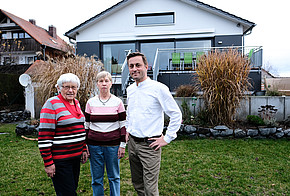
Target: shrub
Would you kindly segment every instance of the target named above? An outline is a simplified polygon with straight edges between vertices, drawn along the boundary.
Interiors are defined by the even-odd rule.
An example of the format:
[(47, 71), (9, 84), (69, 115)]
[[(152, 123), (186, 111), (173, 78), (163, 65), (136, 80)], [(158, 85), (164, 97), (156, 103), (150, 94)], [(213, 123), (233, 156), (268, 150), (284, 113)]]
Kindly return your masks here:
[(265, 124), (262, 118), (256, 115), (248, 115), (247, 117), (247, 121), (250, 125), (257, 126), (261, 126), (265, 125)]
[(196, 86), (190, 85), (183, 85), (179, 86), (176, 90), (176, 92), (175, 96), (178, 97), (193, 97), (197, 95), (198, 88)]
[(188, 124), (186, 125), (191, 124), (192, 124), (192, 112), (191, 112), (189, 107), (186, 101), (185, 100), (184, 98), (181, 105), (182, 109), (182, 112), (183, 124)]
[(248, 59), (243, 57), (238, 51), (233, 49), (229, 49), (228, 51), (222, 51), (218, 50), (212, 51), (200, 57), (196, 71), (198, 76), (198, 82), (203, 92), (204, 102), (205, 100), (205, 106), (209, 120), (212, 125), (223, 124), (229, 125), (233, 123), (236, 110), (239, 106), (241, 99), (244, 95), (250, 85), (248, 78), (250, 68), (250, 64)]
[(277, 90), (274, 89), (274, 90), (267, 89), (266, 92), (266, 96), (280, 96), (283, 94)]
[(265, 124), (266, 125), (271, 127), (272, 126), (276, 126), (278, 125), (276, 121), (275, 114), (277, 113), (278, 109), (275, 109), (275, 106), (271, 105), (263, 105), (265, 106), (260, 106), (259, 111), (258, 109), (259, 115), (263, 120)]

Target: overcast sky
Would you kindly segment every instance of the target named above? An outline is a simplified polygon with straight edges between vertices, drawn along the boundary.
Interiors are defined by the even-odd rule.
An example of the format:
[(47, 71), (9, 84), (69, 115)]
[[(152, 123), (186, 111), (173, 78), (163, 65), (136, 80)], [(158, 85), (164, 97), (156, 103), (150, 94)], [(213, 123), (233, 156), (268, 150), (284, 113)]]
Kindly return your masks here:
[[(246, 36), (245, 41), (245, 46), (263, 46), (264, 64), (269, 71), (276, 76), (290, 77), (290, 37), (289, 39), (290, 26), (288, 21), (290, 17), (289, 7), (286, 0), (277, 0), (273, 1), (269, 0), (200, 0), (200, 1), (208, 4), (255, 23), (256, 25), (250, 35)], [(48, 25), (54, 25), (57, 29), (57, 34), (66, 41), (69, 41), (64, 35), (64, 33), (115, 4), (121, 0), (87, 0), (83, 1), (75, 0), (52, 0), (48, 1), (24, 0), (5, 1), (3, 0), (0, 5), (0, 9), (3, 9), (13, 14), (26, 20), (35, 19), (38, 26), (48, 29)]]

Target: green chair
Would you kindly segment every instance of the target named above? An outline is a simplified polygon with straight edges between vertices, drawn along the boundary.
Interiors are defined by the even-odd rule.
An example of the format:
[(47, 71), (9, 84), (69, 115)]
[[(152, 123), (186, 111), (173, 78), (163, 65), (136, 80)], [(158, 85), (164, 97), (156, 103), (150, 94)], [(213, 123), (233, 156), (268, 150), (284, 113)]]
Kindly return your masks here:
[(253, 58), (254, 49), (251, 49), (248, 55), (248, 60), (249, 60), (251, 64), (253, 64), (253, 60), (252, 56)]
[(180, 67), (180, 53), (172, 53), (172, 66), (173, 70), (178, 70)]
[(193, 59), (193, 55), (192, 52), (187, 52), (185, 53), (184, 54), (184, 70), (192, 70)]
[(197, 53), (196, 51), (196, 66), (198, 64), (201, 57), (202, 56), (206, 53), (202, 51), (198, 51)]

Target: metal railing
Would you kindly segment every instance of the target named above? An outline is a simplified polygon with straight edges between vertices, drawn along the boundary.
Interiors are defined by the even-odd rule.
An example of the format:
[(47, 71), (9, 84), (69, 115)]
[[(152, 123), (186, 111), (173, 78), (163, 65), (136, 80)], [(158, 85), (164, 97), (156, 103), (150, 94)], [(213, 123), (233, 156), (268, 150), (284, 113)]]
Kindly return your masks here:
[[(253, 67), (261, 68), (262, 64), (263, 50), (261, 46), (234, 46), (230, 47), (219, 47), (197, 48), (183, 48), (161, 49), (157, 49), (156, 51), (152, 69), (153, 69), (153, 79), (156, 81), (160, 72), (169, 71), (179, 72), (190, 71), (195, 71), (200, 56), (209, 52), (217, 50), (224, 51), (231, 49), (235, 49), (239, 51), (241, 55), (246, 57), (250, 60), (252, 68)], [(126, 58), (122, 67), (122, 90), (125, 95), (126, 88), (129, 80), (129, 71)], [(177, 56), (173, 56), (173, 54), (178, 54)], [(131, 53), (131, 49), (128, 53)]]
[(241, 54), (249, 59), (252, 67), (261, 68), (262, 64), (263, 51), (261, 46), (246, 46), (248, 47), (242, 46), (234, 46), (230, 47), (220, 47), (198, 48), (183, 48), (161, 49), (157, 49), (155, 58), (153, 66), (153, 79), (156, 81), (160, 71), (178, 71), (176, 72), (184, 71), (195, 71), (199, 59), (201, 55), (206, 54), (209, 52), (217, 50), (226, 51), (230, 49), (234, 49), (238, 50)]
[[(126, 94), (126, 88), (129, 81), (130, 76), (129, 73), (129, 69), (127, 65), (127, 58), (125, 58), (124, 62), (121, 69), (122, 71), (121, 75), (122, 77), (122, 90), (123, 94)], [(133, 52), (131, 51), (133, 50), (129, 50), (127, 54), (127, 55)]]

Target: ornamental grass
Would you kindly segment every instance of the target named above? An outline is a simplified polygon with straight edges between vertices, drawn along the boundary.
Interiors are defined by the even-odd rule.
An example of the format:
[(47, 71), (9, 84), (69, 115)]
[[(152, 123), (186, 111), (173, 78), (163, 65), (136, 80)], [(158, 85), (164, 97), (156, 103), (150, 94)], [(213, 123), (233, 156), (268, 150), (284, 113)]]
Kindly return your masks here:
[(57, 94), (57, 89), (55, 86), (60, 75), (67, 73), (72, 73), (78, 76), (80, 80), (80, 87), (78, 91), (76, 99), (78, 99), (83, 110), (88, 99), (92, 96), (96, 95), (96, 77), (99, 72), (103, 69), (103, 65), (100, 61), (96, 61), (94, 56), (89, 57), (83, 56), (79, 56), (71, 57), (73, 56), (65, 58), (56, 58), (58, 59), (49, 58), (45, 61), (42, 61), (40, 66), (38, 66), (32, 75), (32, 81), (35, 82), (37, 96), (38, 102), (41, 106), (49, 98)]
[(198, 82), (203, 92), (203, 96), (205, 101), (205, 109), (208, 115), (208, 122), (213, 125), (224, 124), (231, 125), (234, 121), (236, 110), (239, 106), (241, 99), (250, 86), (250, 83), (248, 77), (250, 69), (250, 63), (248, 59), (242, 56), (240, 52), (235, 49), (230, 49), (226, 51), (222, 51), (216, 49), (200, 57), (196, 71), (198, 76)]

